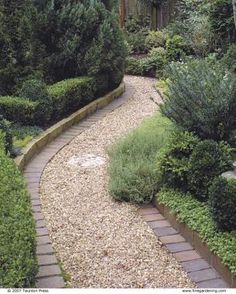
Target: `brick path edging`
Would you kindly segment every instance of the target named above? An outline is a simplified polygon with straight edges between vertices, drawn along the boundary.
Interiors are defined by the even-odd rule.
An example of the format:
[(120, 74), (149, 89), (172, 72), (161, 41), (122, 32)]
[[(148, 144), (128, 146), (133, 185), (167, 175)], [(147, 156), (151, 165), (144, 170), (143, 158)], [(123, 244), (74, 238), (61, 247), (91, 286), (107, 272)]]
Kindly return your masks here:
[(37, 153), (28, 163), (25, 167), (24, 174), (31, 197), (33, 216), (36, 222), (37, 244), (36, 254), (38, 259), (39, 269), (36, 286), (38, 288), (64, 288), (65, 284), (60, 267), (57, 260), (44, 219), (41, 207), (40, 196), (40, 179), (45, 167), (48, 163), (64, 146), (68, 144), (77, 136), (83, 132), (93, 124), (104, 117), (107, 114), (119, 107), (129, 99), (133, 95), (134, 91), (131, 86), (127, 85), (125, 93), (118, 99), (111, 101), (109, 96), (107, 100), (103, 100), (99, 108), (96, 107), (97, 111), (80, 122), (75, 124), (65, 131), (57, 138), (45, 146), (43, 146), (41, 152)]
[(227, 268), (222, 264), (217, 256), (210, 252), (206, 245), (201, 240), (197, 235), (185, 225), (178, 222), (175, 217), (166, 206), (155, 203), (154, 204), (142, 205), (139, 210), (140, 213), (154, 232), (155, 234), (162, 243), (173, 255), (180, 263), (183, 268), (188, 274), (198, 288), (236, 288), (236, 278), (232, 278), (232, 274), (229, 274), (226, 270)]

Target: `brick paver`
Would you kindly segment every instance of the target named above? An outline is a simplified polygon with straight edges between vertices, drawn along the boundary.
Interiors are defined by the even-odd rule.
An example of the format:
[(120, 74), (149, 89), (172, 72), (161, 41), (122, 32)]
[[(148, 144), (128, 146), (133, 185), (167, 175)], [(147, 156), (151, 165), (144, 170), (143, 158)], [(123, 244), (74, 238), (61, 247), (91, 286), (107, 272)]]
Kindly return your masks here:
[(175, 229), (171, 225), (159, 211), (151, 204), (147, 205), (141, 205), (139, 211), (142, 216), (147, 222), (147, 224), (151, 227), (158, 238), (174, 256), (180, 263), (184, 269), (195, 283), (198, 288), (228, 288), (228, 285), (220, 276), (210, 265), (206, 260), (204, 260), (192, 246), (190, 243), (186, 242), (185, 238)]

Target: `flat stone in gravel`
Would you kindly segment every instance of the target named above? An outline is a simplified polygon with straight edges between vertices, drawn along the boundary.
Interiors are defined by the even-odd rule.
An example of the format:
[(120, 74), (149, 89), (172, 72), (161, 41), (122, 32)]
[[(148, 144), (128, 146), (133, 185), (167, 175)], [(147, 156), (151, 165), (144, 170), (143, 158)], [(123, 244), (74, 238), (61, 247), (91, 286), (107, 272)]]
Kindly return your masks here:
[[(41, 190), (42, 209), (45, 216), (48, 230), (57, 256), (62, 263), (64, 269), (72, 278), (67, 286), (80, 288), (84, 287), (103, 288), (184, 287), (194, 287), (194, 285), (173, 256), (164, 249), (151, 229), (143, 218), (138, 212), (138, 207), (132, 204), (115, 202), (108, 192), (108, 181), (107, 166), (109, 159), (107, 153), (107, 148), (130, 130), (138, 126), (143, 119), (154, 114), (157, 110), (157, 106), (149, 97), (160, 103), (160, 99), (153, 87), (154, 79), (127, 76), (124, 81), (136, 89), (135, 94), (125, 104), (108, 114), (102, 119), (88, 128), (71, 142), (68, 146), (64, 147), (47, 166), (42, 177)], [(96, 165), (91, 168), (81, 164), (80, 160), (76, 160), (76, 164), (69, 164), (70, 160), (89, 157), (98, 158), (103, 158), (105, 163)]]

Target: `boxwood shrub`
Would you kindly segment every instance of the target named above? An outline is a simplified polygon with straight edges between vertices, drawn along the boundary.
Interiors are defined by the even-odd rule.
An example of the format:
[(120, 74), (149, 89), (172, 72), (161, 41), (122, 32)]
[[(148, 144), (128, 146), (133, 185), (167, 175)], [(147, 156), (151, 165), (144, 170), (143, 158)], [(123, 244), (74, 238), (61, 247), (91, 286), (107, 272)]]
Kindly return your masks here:
[(191, 229), (198, 233), (202, 240), (206, 242), (210, 250), (219, 256), (219, 257), (224, 264), (229, 267), (230, 271), (236, 276), (236, 231), (228, 232), (224, 232), (218, 231), (216, 224), (213, 220), (207, 203), (201, 202), (194, 198), (191, 194), (187, 193), (178, 192), (172, 189), (163, 189), (158, 193), (157, 198), (158, 203), (164, 204), (170, 208), (172, 212), (176, 214), (178, 220), (184, 223)]
[(95, 98), (96, 87), (95, 83), (94, 78), (90, 77), (79, 77), (77, 78), (69, 79), (61, 81), (48, 87), (49, 94), (52, 98), (53, 109), (53, 113), (52, 115), (54, 120), (59, 119), (68, 114), (87, 104)]
[(35, 120), (35, 114), (37, 110), (38, 104), (38, 102), (34, 102), (29, 100), (30, 99), (20, 99), (19, 97), (7, 96), (1, 96), (0, 99), (0, 114), (4, 116), (7, 120), (24, 124), (34, 124)]
[(209, 190), (209, 202), (210, 210), (211, 214), (217, 225), (220, 230), (227, 231), (236, 230), (236, 179), (230, 179), (228, 180), (222, 177), (217, 177), (213, 182)]
[(0, 133), (0, 207), (0, 287), (7, 288), (18, 288), (33, 287), (35, 284), (35, 277), (37, 273), (36, 246), (36, 231), (31, 209), (30, 198), (23, 179), (15, 165), (13, 160), (7, 157), (4, 151), (4, 137), (3, 133)]

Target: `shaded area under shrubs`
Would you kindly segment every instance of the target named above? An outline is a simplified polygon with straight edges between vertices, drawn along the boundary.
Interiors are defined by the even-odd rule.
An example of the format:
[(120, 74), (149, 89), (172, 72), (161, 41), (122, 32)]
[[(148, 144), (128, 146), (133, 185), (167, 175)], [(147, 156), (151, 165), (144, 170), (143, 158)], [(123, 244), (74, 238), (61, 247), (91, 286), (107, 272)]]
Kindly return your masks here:
[(0, 283), (1, 287), (10, 288), (16, 288), (35, 287), (35, 278), (37, 271), (36, 246), (36, 231), (31, 209), (30, 197), (24, 181), (13, 160), (7, 157), (3, 150), (4, 150), (5, 139), (3, 133), (0, 132), (0, 176), (1, 180), (0, 185), (0, 262)]

